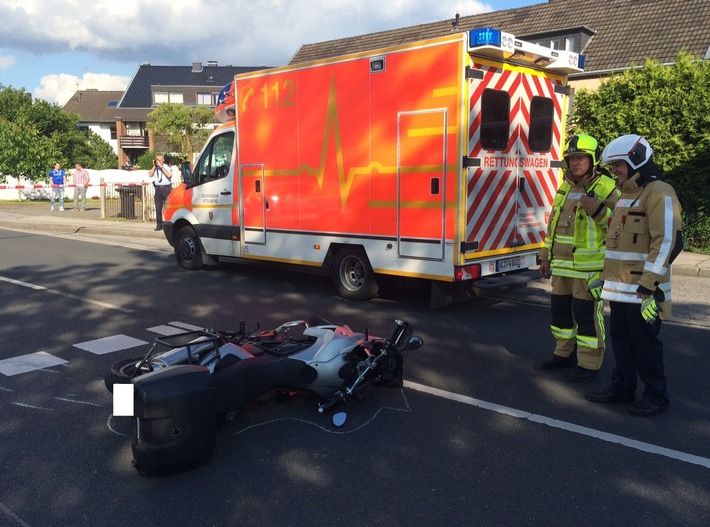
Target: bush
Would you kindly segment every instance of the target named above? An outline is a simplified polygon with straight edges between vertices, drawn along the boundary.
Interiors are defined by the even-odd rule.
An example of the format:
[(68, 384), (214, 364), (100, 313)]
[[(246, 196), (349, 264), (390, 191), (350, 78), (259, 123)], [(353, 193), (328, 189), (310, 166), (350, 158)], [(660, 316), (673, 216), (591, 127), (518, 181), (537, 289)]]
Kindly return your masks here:
[(580, 90), (575, 97), (571, 120), (577, 133), (587, 133), (596, 137), (602, 146), (621, 134), (638, 133), (647, 138), (654, 150), (654, 159), (664, 173), (666, 179), (675, 189), (683, 209), (686, 249), (710, 251), (710, 239), (708, 235), (710, 192), (710, 61), (696, 60), (683, 51), (672, 66), (665, 66), (653, 61), (647, 61), (643, 68), (630, 70), (604, 80), (596, 91)]

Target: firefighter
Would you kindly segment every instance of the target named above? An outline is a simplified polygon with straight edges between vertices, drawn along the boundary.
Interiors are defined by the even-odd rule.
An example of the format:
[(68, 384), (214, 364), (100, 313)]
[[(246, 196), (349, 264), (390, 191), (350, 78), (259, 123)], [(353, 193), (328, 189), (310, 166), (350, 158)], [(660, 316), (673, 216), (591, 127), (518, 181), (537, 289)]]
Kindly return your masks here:
[[(588, 394), (585, 398), (596, 403), (633, 403), (628, 411), (634, 416), (650, 416), (665, 410), (669, 403), (663, 361), (663, 343), (658, 337), (662, 320), (671, 316), (671, 262), (682, 250), (681, 208), (674, 190), (670, 185), (660, 180), (661, 174), (652, 157), (653, 151), (647, 140), (639, 135), (632, 134), (616, 138), (608, 144), (602, 155), (602, 162), (610, 165), (622, 193), (614, 212), (607, 234), (602, 298), (610, 301), (610, 335), (615, 361), (610, 387), (605, 390)], [(644, 390), (638, 402), (634, 402), (638, 375), (644, 384)]]
[(600, 149), (595, 137), (579, 133), (569, 140), (563, 153), (566, 168), (564, 177), (553, 202), (545, 243), (539, 254), (541, 277), (552, 280), (551, 311), (551, 331), (556, 341), (552, 357), (542, 363), (541, 368), (549, 370), (577, 365), (567, 378), (572, 382), (581, 382), (596, 376), (602, 364), (605, 350), (605, 333), (601, 292), (601, 273), (603, 269), (605, 242), (608, 222), (620, 193), (611, 174), (599, 164)]

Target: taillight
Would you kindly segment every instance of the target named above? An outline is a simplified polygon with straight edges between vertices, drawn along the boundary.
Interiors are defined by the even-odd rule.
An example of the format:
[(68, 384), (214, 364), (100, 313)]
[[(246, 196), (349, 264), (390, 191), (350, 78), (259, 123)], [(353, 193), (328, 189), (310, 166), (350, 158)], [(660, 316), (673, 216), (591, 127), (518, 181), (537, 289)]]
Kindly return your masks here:
[(454, 275), (455, 281), (461, 281), (477, 279), (481, 277), (481, 268), (480, 264), (474, 264), (470, 265), (461, 267), (455, 267), (455, 271)]

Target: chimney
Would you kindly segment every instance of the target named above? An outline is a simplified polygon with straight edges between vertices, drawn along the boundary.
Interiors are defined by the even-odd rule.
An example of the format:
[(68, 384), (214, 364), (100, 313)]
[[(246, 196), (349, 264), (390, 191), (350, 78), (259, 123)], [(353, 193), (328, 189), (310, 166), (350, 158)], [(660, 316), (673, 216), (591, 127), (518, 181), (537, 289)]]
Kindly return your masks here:
[(192, 62), (192, 73), (198, 73), (202, 72), (202, 65), (201, 61), (195, 61), (197, 62)]

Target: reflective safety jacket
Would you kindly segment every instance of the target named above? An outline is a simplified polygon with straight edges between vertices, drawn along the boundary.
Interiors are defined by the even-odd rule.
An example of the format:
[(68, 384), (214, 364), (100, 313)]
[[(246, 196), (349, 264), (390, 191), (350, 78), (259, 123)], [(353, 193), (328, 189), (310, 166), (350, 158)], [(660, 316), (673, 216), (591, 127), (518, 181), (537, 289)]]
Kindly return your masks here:
[(622, 195), (617, 204), (607, 233), (603, 291), (602, 298), (612, 301), (640, 304), (642, 300), (635, 295), (640, 286), (651, 292), (660, 287), (667, 301), (662, 303), (661, 319), (670, 317), (671, 283), (670, 255), (676, 246), (676, 238), (681, 228), (681, 208), (673, 187), (659, 179), (644, 185), (638, 172), (621, 186)]
[[(566, 176), (559, 188), (553, 202), (545, 243), (539, 254), (540, 261), (550, 261), (552, 275), (588, 279), (590, 272), (602, 271), (604, 264), (605, 242), (608, 222), (620, 193), (613, 178), (604, 172), (591, 179), (576, 184)], [(600, 200), (599, 208), (589, 215), (580, 205), (581, 196), (592, 191)]]

